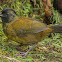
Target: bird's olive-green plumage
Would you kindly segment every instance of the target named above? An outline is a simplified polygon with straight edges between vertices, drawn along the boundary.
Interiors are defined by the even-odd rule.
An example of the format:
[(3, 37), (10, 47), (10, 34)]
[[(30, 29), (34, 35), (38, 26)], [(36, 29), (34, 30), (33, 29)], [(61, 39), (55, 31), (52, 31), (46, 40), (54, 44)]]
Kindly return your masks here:
[[(26, 17), (21, 17), (16, 14), (16, 12), (13, 9), (10, 9), (10, 8), (6, 8), (2, 10), (1, 14), (0, 14), (2, 19), (2, 22), (3, 22), (3, 30), (7, 37), (12, 40), (13, 40), (20, 43), (20, 44), (32, 44), (32, 43), (36, 43), (42, 40), (43, 39), (50, 33), (54, 31), (56, 32), (58, 32), (58, 31), (56, 31), (56, 28), (58, 30), (57, 27), (59, 27), (59, 29), (60, 29), (60, 26), (58, 24), (57, 27), (54, 26), (49, 26), (48, 28), (44, 23), (41, 23), (41, 22), (34, 20), (30, 18), (26, 18)], [(62, 27), (62, 24), (61, 27)], [(59, 31), (60, 32), (60, 30)], [(62, 32), (62, 31), (61, 32)]]

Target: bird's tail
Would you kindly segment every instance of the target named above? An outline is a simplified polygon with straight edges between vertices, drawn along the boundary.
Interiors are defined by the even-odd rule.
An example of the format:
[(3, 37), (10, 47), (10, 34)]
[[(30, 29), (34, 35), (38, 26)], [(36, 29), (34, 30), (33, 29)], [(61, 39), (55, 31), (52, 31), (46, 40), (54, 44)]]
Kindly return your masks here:
[(62, 25), (53, 25), (55, 26), (50, 26), (51, 29), (52, 27), (52, 33), (61, 33), (62, 35)]

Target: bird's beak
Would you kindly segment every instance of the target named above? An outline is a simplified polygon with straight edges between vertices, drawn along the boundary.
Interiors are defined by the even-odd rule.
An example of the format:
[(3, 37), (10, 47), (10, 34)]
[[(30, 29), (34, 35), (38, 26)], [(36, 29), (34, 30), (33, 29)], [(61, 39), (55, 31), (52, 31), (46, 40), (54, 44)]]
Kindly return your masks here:
[(1, 12), (0, 13), (0, 17), (2, 17), (3, 16)]

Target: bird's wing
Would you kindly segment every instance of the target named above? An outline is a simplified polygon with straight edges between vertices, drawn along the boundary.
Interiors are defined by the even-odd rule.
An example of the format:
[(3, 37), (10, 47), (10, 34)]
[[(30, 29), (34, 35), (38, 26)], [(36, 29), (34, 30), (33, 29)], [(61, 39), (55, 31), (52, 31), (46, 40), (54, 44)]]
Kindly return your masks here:
[(36, 33), (49, 29), (45, 24), (38, 21), (34, 20), (30, 18), (27, 18), (23, 17), (25, 18), (22, 17), (12, 23), (12, 26), (16, 33), (23, 34), (25, 34)]

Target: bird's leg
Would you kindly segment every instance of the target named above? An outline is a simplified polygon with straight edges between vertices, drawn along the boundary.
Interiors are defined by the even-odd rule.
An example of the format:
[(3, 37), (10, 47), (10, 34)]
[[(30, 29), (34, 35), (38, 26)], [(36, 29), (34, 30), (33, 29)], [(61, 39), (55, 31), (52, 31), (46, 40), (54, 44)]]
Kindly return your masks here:
[(36, 43), (25, 53), (24, 57), (28, 54), (37, 43)]
[(19, 51), (21, 54), (19, 54), (23, 57), (25, 57), (27, 54), (28, 56), (28, 54), (37, 43), (35, 43), (28, 51), (24, 53), (23, 51), (22, 53)]

